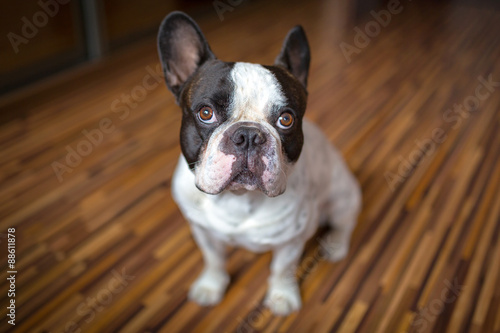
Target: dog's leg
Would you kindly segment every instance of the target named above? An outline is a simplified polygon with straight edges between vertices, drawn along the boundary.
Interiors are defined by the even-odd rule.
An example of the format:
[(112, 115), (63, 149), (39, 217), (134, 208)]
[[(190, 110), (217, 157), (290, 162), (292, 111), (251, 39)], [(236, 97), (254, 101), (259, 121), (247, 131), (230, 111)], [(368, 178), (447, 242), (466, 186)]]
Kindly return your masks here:
[(224, 294), (229, 281), (229, 276), (226, 271), (225, 266), (225, 245), (219, 240), (215, 240), (203, 229), (191, 223), (192, 232), (195, 240), (202, 253), (204, 260), (204, 269), (200, 275), (191, 287), (188, 295), (189, 299), (194, 301), (201, 305), (213, 305), (220, 302)]
[(346, 177), (340, 189), (336, 188), (337, 192), (333, 193), (330, 205), (329, 223), (332, 229), (321, 242), (322, 250), (326, 252), (325, 255), (330, 261), (335, 262), (343, 259), (347, 254), (349, 249), (352, 231), (353, 231), (357, 222), (358, 215), (361, 208), (361, 192), (356, 180), (350, 180), (350, 177)]
[(271, 275), (269, 279), (269, 287), (265, 301), (265, 305), (270, 308), (273, 313), (279, 315), (287, 315), (292, 312), (300, 309), (301, 303), (300, 292), (295, 274), (296, 274), (297, 263), (302, 253), (304, 245), (303, 243), (292, 242), (273, 250), (273, 257), (271, 265)]

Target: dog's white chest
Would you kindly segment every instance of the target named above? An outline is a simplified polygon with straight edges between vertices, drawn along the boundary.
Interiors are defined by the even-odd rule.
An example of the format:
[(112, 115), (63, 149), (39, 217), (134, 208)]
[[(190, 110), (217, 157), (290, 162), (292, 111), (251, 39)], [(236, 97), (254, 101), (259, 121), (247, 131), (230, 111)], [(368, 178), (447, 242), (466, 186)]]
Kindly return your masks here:
[(262, 197), (261, 192), (252, 192), (241, 195), (235, 195), (231, 193), (225, 193), (215, 198), (209, 197), (204, 201), (203, 208), (206, 219), (200, 223), (206, 227), (216, 232), (215, 236), (230, 243), (243, 246), (254, 251), (261, 251), (268, 250), (271, 246), (286, 242), (305, 233), (307, 227), (311, 227), (316, 219), (315, 212), (317, 211), (314, 200), (306, 200), (289, 190), (288, 194), (273, 198)]
[(282, 195), (271, 199), (260, 192), (246, 192), (240, 195), (229, 192), (224, 192), (218, 195), (208, 195), (199, 191), (193, 184), (194, 178), (185, 161), (181, 155), (174, 179), (174, 196), (182, 211), (189, 221), (211, 232), (213, 236), (229, 244), (241, 246), (256, 252), (266, 251), (277, 245), (298, 237), (304, 237), (310, 234), (309, 229), (315, 230), (317, 226), (317, 207), (316, 200), (308, 199), (304, 192), (296, 191), (300, 184), (291, 187)]

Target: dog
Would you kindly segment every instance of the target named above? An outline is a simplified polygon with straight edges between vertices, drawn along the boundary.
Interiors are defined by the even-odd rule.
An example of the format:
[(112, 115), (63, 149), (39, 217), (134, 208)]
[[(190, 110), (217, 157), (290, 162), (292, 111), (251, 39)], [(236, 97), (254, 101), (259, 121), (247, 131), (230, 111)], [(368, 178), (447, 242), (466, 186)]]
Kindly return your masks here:
[(361, 204), (360, 187), (339, 153), (317, 127), (303, 118), (307, 101), (307, 82), (310, 59), (309, 45), (303, 28), (299, 25), (290, 30), (273, 65), (264, 65), (240, 62), (225, 62), (216, 58), (199, 27), (190, 17), (181, 12), (171, 12), (161, 23), (158, 36), (158, 50), (167, 87), (173, 94), (182, 111), (180, 135), (181, 155), (172, 179), (172, 195), (190, 226), (193, 237), (203, 255), (204, 269), (190, 288), (187, 298), (205, 306), (218, 304), (222, 299), (230, 279), (225, 267), (226, 246), (239, 246), (254, 252), (273, 251), (265, 303), (275, 315), (287, 315), (301, 308), (301, 299), (295, 272), (306, 242), (316, 231), (322, 222), (332, 227), (324, 240), (330, 245), (326, 255), (331, 261), (338, 261), (346, 256)]

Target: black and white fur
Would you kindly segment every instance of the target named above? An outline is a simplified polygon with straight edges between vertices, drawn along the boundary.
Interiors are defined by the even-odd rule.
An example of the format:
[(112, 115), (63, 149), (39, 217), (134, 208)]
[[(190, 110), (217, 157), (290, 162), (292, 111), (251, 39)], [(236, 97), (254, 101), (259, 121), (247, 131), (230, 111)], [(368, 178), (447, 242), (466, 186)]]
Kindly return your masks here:
[[(159, 30), (158, 47), (167, 85), (174, 95), (183, 113), (180, 137), (182, 152), (172, 182), (173, 196), (191, 227), (194, 238), (202, 252), (205, 264), (204, 270), (191, 287), (188, 297), (202, 305), (211, 305), (220, 302), (230, 280), (225, 268), (225, 251), (227, 245), (240, 246), (255, 252), (274, 251), (266, 303), (275, 314), (285, 315), (301, 307), (300, 293), (294, 274), (305, 243), (316, 231), (321, 221), (327, 221), (333, 227), (326, 239), (332, 245), (328, 255), (332, 261), (340, 260), (347, 254), (351, 233), (355, 225), (360, 208), (361, 196), (358, 184), (338, 153), (315, 125), (303, 119), (307, 98), (306, 88), (310, 57), (308, 43), (303, 29), (298, 25), (288, 33), (281, 52), (272, 66), (238, 62), (223, 62), (215, 57), (198, 26), (191, 18), (180, 12), (173, 12), (164, 19)], [(291, 128), (281, 128), (277, 122), (284, 111), (292, 115), (294, 120)], [(215, 114), (211, 123), (201, 122), (198, 112), (208, 106)]]

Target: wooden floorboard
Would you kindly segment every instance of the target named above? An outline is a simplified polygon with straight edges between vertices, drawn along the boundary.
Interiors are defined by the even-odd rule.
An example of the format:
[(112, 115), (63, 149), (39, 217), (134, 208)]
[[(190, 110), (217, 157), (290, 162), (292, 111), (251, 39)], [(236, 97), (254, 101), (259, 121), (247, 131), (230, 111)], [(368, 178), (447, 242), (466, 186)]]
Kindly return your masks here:
[[(318, 124), (343, 154), (363, 188), (363, 208), (348, 257), (335, 265), (315, 257), (321, 230), (308, 243), (297, 272), (304, 308), (288, 317), (273, 316), (263, 305), (271, 254), (257, 255), (241, 249), (231, 249), (227, 264), (232, 280), (223, 303), (211, 308), (203, 308), (185, 299), (188, 289), (202, 268), (202, 258), (181, 215), (170, 195), (171, 176), (180, 151), (178, 137), (181, 116), (172, 96), (161, 82), (128, 107), (119, 99), (143, 85), (144, 78), (159, 69), (154, 37), (93, 63), (13, 95), (0, 97), (1, 112), (12, 114), (0, 126), (0, 277), (1, 331), (38, 332), (319, 332), (500, 332), (500, 82), (484, 88), (483, 80), (500, 81), (500, 10), (467, 2), (434, 4), (402, 1), (402, 12), (391, 16), (391, 22), (347, 61), (340, 48), (342, 41), (354, 46), (355, 30), (346, 18), (346, 2), (247, 2), (225, 13), (221, 22), (215, 12), (196, 16), (213, 49), (220, 59), (272, 63), (289, 28), (300, 22), (310, 38), (312, 53), (307, 117)], [(16, 228), (16, 327), (7, 324), (7, 228)], [(66, 165), (68, 150), (84, 146), (85, 132), (94, 133), (104, 118), (114, 127), (95, 146), (58, 179), (52, 166), (55, 161)], [(477, 101), (478, 92), (484, 96), (471, 112), (451, 112), (456, 105)], [(355, 24), (362, 30), (373, 18), (369, 15)]]

